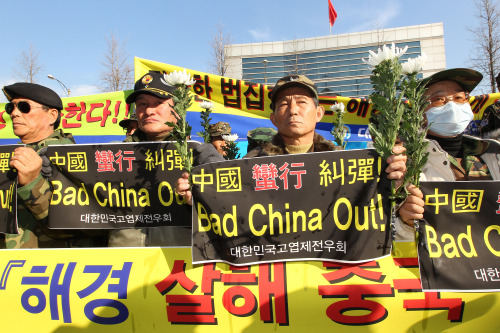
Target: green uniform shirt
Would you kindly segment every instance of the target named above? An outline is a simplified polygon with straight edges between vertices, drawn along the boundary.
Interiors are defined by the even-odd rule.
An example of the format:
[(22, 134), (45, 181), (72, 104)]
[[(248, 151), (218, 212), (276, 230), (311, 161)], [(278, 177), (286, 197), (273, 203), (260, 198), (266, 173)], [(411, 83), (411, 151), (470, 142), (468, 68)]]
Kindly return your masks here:
[[(47, 220), (52, 192), (52, 188), (48, 180), (40, 174), (35, 180), (28, 184), (17, 189), (18, 200), (17, 209), (17, 215), (19, 234), (9, 234), (5, 235), (6, 248), (12, 249), (17, 248), (44, 248), (93, 246), (94, 234), (103, 234), (102, 230), (95, 231), (91, 230), (87, 231), (73, 230), (52, 230), (47, 228)], [(33, 149), (38, 153), (44, 148), (51, 145), (76, 144), (71, 134), (66, 134), (60, 129), (53, 132), (50, 136), (43, 140), (35, 143), (25, 145)], [(98, 244), (99, 247), (106, 244)]]

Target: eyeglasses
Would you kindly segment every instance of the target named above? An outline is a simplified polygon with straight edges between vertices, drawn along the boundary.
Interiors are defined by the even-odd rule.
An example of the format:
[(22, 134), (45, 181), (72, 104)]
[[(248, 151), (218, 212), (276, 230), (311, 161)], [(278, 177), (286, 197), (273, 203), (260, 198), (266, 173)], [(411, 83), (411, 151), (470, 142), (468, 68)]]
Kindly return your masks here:
[(462, 104), (466, 103), (469, 99), (469, 94), (464, 92), (459, 92), (449, 96), (435, 96), (430, 99), (430, 105), (434, 107), (436, 107), (441, 106), (445, 104), (449, 101), (453, 101), (453, 102), (458, 104)]
[(21, 101), (17, 103), (13, 103), (11, 102), (6, 104), (5, 106), (5, 110), (8, 115), (11, 115), (15, 108), (17, 108), (20, 112), (25, 114), (30, 112), (32, 110), (30, 109), (38, 108), (42, 108), (42, 106), (32, 106), (27, 102), (25, 101)]

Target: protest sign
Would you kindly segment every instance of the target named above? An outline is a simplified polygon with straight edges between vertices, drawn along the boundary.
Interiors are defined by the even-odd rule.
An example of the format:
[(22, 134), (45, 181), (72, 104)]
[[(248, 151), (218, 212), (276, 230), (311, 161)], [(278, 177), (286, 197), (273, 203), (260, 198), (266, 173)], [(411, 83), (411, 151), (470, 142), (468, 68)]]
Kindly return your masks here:
[[(47, 154), (55, 167), (50, 179), (53, 189), (50, 205), (49, 227), (55, 229), (106, 229), (140, 227), (175, 226), (190, 226), (191, 208), (174, 190), (175, 182), (183, 172), (180, 158), (173, 143), (163, 142), (149, 142), (147, 143), (123, 143), (92, 145), (71, 145), (49, 146)], [(188, 141), (191, 149), (200, 143), (193, 141)]]
[(500, 293), (455, 293), (423, 292), (420, 288), (415, 244), (396, 242), (394, 250), (397, 255), (362, 264), (343, 264), (315, 261), (281, 262), (241, 267), (237, 267), (222, 263), (215, 264), (193, 265), (189, 248), (40, 249), (10, 250), (0, 251), (0, 320), (3, 332), (143, 332), (192, 332), (197, 331), (222, 333), (331, 331), (384, 333), (390, 331), (415, 332), (464, 332), (474, 330), (493, 332), (499, 331)]
[(500, 291), (500, 263), (498, 259), (500, 255), (500, 181), (457, 181), (453, 182), (422, 182), (421, 187), (424, 194), (425, 206), (424, 221), (420, 222), (418, 249), (420, 269), (423, 290), (444, 291)]
[(17, 172), (9, 167), (9, 163), (14, 151), (17, 147), (23, 147), (23, 145), (7, 145), (3, 146), (0, 146), (0, 222), (0, 233), (18, 234), (17, 219)]
[(282, 260), (333, 260), (345, 262), (360, 262), (383, 257), (390, 253), (390, 231), (388, 219), (388, 197), (390, 185), (386, 177), (384, 163), (374, 150), (352, 150), (262, 157), (207, 164), (194, 168), (192, 175), (194, 201), (193, 206), (193, 263), (220, 261), (236, 264), (258, 263)]

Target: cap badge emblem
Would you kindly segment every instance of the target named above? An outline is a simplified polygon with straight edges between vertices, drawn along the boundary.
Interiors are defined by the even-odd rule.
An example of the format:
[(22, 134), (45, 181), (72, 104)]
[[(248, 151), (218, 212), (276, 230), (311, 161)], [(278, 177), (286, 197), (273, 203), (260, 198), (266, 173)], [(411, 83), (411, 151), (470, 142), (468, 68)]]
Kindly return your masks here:
[(153, 77), (152, 76), (148, 74), (143, 77), (141, 82), (143, 83), (141, 84), (147, 85), (153, 81)]

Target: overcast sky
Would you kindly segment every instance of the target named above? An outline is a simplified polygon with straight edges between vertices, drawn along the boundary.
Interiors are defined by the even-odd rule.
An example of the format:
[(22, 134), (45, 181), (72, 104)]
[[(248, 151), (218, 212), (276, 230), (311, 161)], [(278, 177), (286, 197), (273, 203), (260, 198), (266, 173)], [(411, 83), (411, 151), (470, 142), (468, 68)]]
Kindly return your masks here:
[[(328, 0), (315, 0), (311, 1), (295, 0), (252, 1), (222, 0), (211, 1), (193, 0), (189, 1), (155, 0), (144, 2), (126, 0), (122, 1), (27, 1), (20, 0), (2, 2), (3, 50), (0, 54), (0, 86), (17, 82), (13, 70), (21, 53), (28, 50), (31, 43), (39, 52), (39, 63), (44, 66), (37, 83), (47, 86), (64, 96), (62, 88), (53, 80), (47, 78), (47, 74), (52, 74), (70, 88), (73, 96), (98, 93), (98, 78), (106, 46), (106, 37), (113, 33), (122, 41), (127, 41), (127, 52), (132, 63), (134, 56), (201, 71), (208, 71), (208, 60), (210, 56), (210, 41), (219, 21), (231, 36), (233, 44), (278, 41), (329, 35)], [(469, 52), (474, 46), (471, 35), (466, 28), (478, 25), (474, 0), (355, 0), (331, 0), (338, 14), (332, 34), (366, 31), (378, 27), (387, 28), (443, 22), (444, 26), (447, 68), (468, 67)]]

